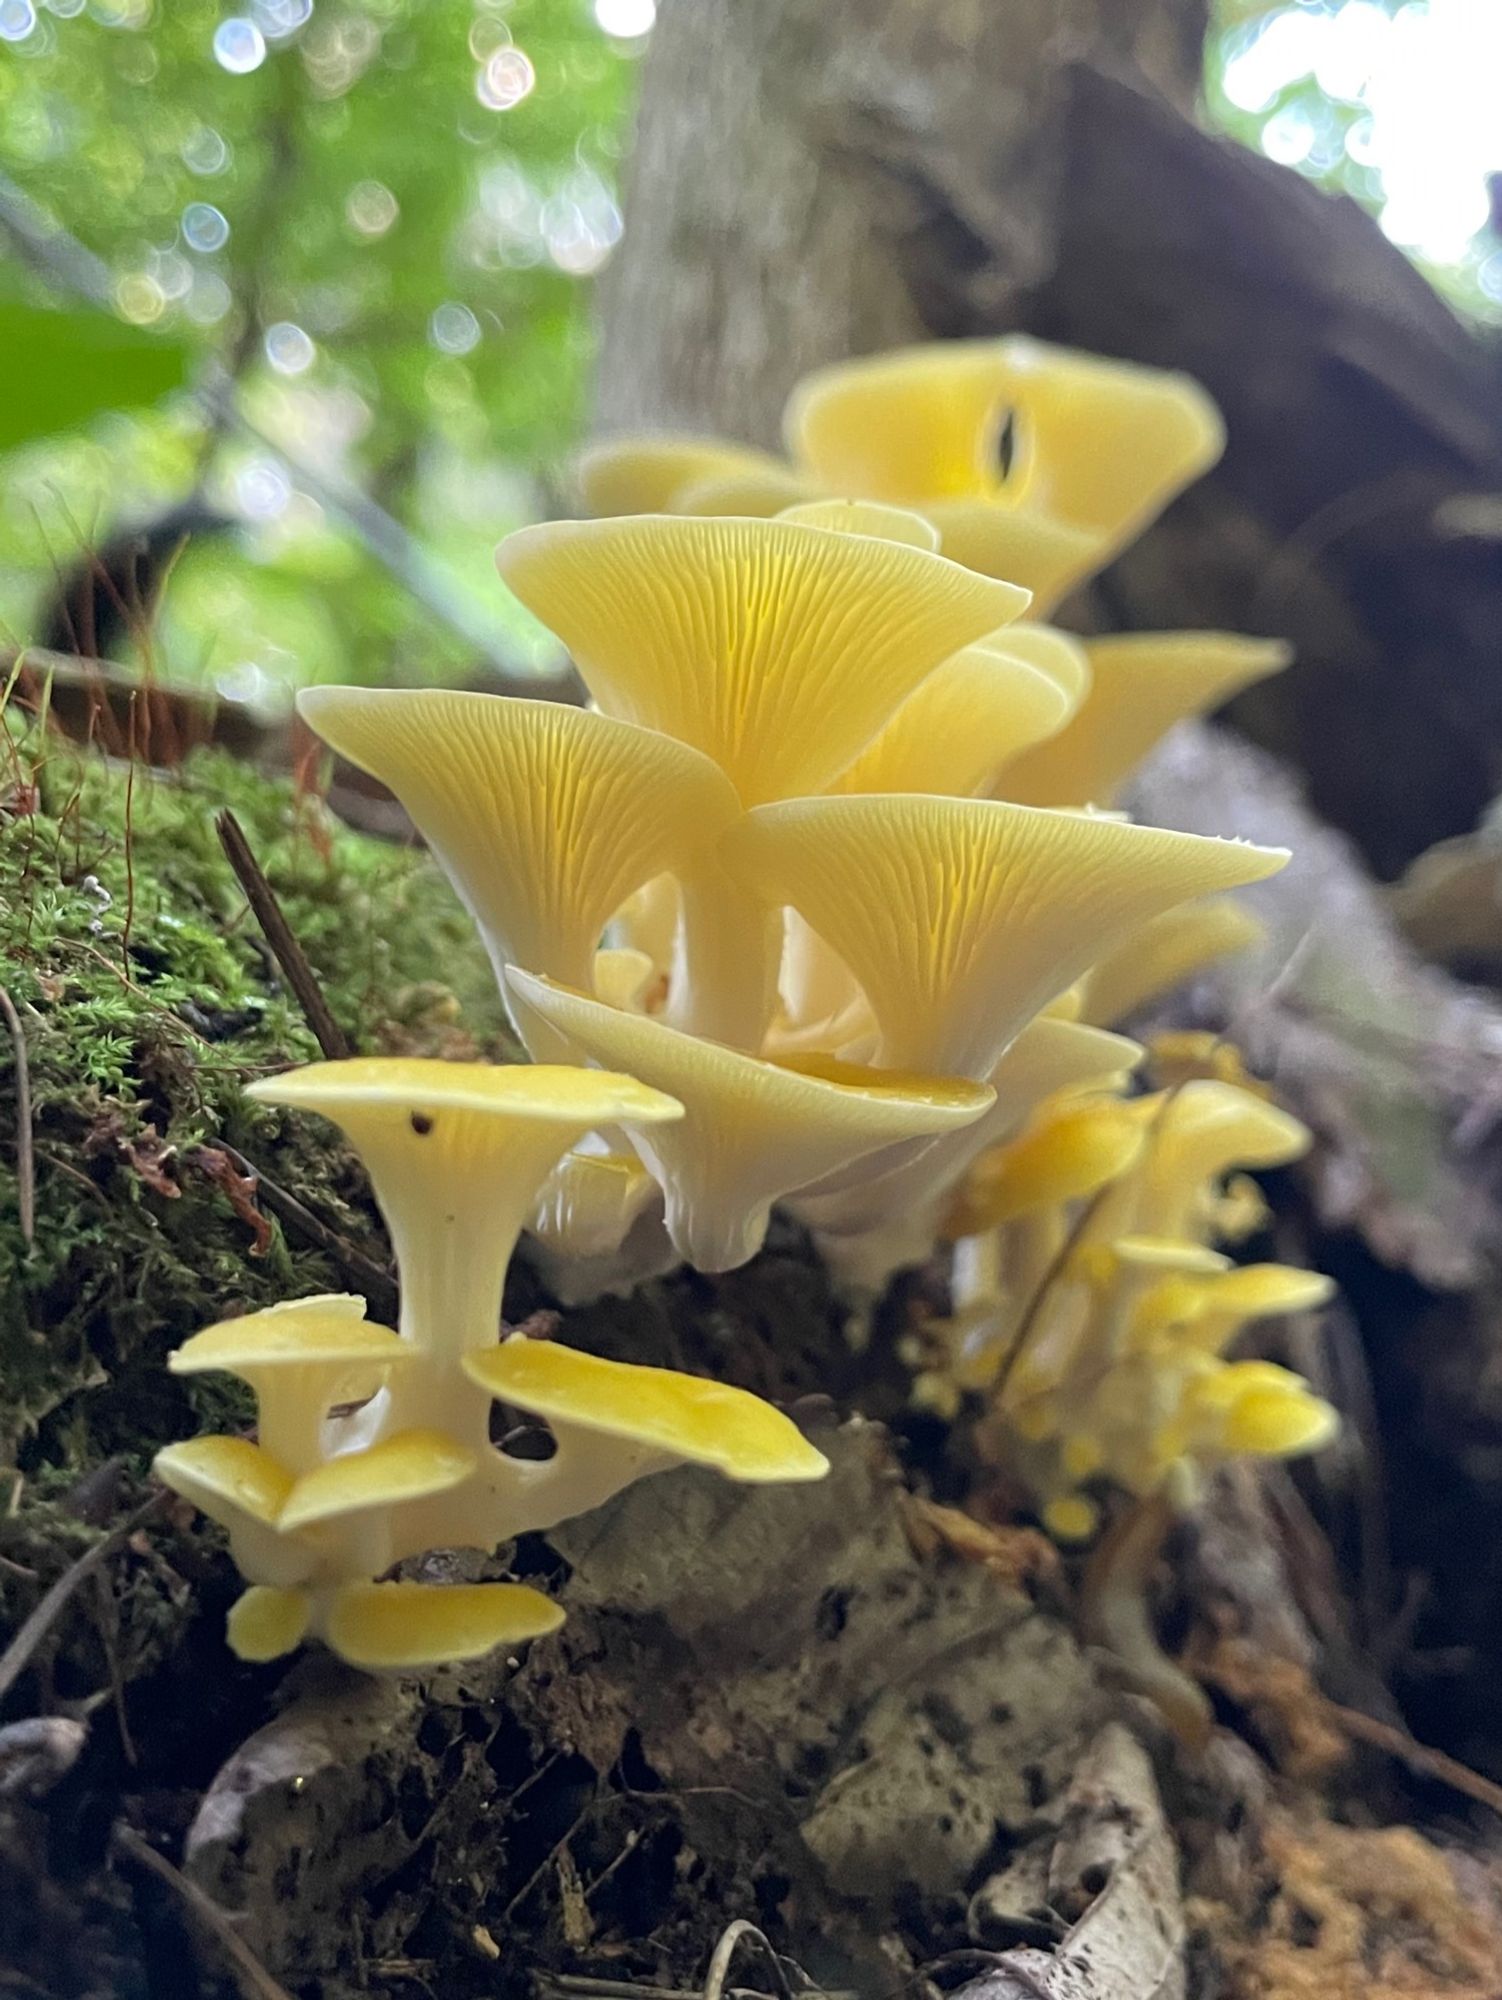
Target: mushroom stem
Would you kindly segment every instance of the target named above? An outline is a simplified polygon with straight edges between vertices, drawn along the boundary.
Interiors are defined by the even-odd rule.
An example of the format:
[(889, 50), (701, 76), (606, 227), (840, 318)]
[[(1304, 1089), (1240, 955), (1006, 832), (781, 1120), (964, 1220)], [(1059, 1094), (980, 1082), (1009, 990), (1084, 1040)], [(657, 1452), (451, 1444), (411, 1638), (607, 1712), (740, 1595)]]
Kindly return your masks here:
[(780, 927), (775, 915), (732, 880), (715, 862), (708, 860), (682, 879), (680, 913), (665, 1020), (676, 1029), (753, 1053), (760, 1048), (775, 999)]

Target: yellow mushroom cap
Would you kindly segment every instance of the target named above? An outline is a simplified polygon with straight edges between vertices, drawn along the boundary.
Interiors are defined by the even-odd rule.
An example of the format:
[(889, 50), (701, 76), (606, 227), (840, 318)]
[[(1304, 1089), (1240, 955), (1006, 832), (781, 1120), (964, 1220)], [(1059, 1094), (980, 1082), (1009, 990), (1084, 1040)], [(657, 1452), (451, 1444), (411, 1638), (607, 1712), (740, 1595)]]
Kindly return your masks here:
[(928, 793), (969, 796), (986, 792), (1000, 771), (1018, 752), (1063, 727), (1076, 704), (1060, 679), (1011, 649), (1004, 636), (966, 648), (936, 669), (898, 709), (869, 746), (832, 786), (840, 793)]
[(470, 1377), (498, 1399), (553, 1422), (622, 1439), (686, 1462), (709, 1466), (740, 1482), (782, 1483), (823, 1478), (828, 1462), (784, 1414), (749, 1392), (681, 1372), (608, 1360), (550, 1341), (536, 1341), (516, 1333), (495, 1348), (466, 1357), (465, 1368)]
[(979, 800), (883, 795), (794, 800), (755, 809), (724, 835), (720, 849), (727, 871), (766, 903), (792, 905), (845, 961), (867, 995), (882, 1032), (878, 1060), (895, 1066), (985, 1077), (1026, 1021), (1134, 927), (1189, 897), (1259, 879), (1284, 866), (1286, 852), (1077, 815)]
[(1306, 1311), (1327, 1303), (1335, 1293), (1334, 1280), (1324, 1273), (1272, 1263), (1261, 1263), (1237, 1267), (1206, 1283), (1205, 1300), (1211, 1310), (1233, 1312), (1241, 1319), (1260, 1318)]
[(515, 1584), (429, 1585), (408, 1581), (350, 1584), (337, 1593), (324, 1630), (329, 1646), (351, 1665), (373, 1670), (419, 1669), (475, 1658), (503, 1646), (513, 1646), (554, 1632), (564, 1621), (562, 1609), (535, 1589)]
[(1132, 1235), (1118, 1238), (1108, 1246), (1108, 1256), (1117, 1264), (1141, 1273), (1185, 1274), (1193, 1277), (1218, 1275), (1228, 1270), (1231, 1261), (1222, 1254), (1195, 1242), (1159, 1236)]
[(1203, 1440), (1224, 1455), (1287, 1456), (1319, 1448), (1333, 1437), (1340, 1425), (1337, 1411), (1313, 1393), (1300, 1376), (1271, 1362), (1250, 1361), (1225, 1363), (1189, 1380), (1185, 1393), (1186, 1413), (1211, 1435)]
[(951, 1235), (973, 1234), (1002, 1224), (1018, 1216), (1084, 1198), (1129, 1169), (1144, 1147), (1146, 1136), (1141, 1119), (1128, 1106), (1109, 1099), (1069, 1101), (1041, 1115), (1015, 1139), (977, 1164), (945, 1229)]
[(939, 549), (940, 533), (923, 515), (910, 510), (864, 500), (823, 499), (800, 502), (780, 510), (777, 519), (847, 534), (863, 534), (936, 553)]
[(1292, 654), (1283, 642), (1215, 632), (1171, 632), (1122, 635), (1083, 643), (1091, 674), (1089, 691), (1074, 716), (1057, 735), (1023, 752), (1000, 776), (998, 794), (1021, 803), (1056, 806), (1109, 805), (1126, 777), (1174, 723), (1215, 708), (1242, 689), (1288, 666)]
[(645, 1127), (623, 1115), (638, 1150), (664, 1192), (668, 1230), (681, 1257), (702, 1271), (732, 1269), (753, 1255), (763, 1238), (772, 1202), (858, 1159), (906, 1138), (931, 1137), (974, 1121), (992, 1102), (991, 1088), (949, 1077), (918, 1076), (824, 1062), (814, 1074), (806, 1063), (775, 1063), (679, 1032), (646, 1017), (627, 1015), (514, 967), (505, 976), (519, 1013), (533, 1013), (597, 1061), (628, 1065), (633, 1074), (668, 1087), (686, 1109), (682, 1125)]
[(1030, 591), (1032, 615), (1045, 617), (1074, 587), (1102, 565), (1109, 552), (1100, 535), (1058, 519), (1036, 502), (1004, 496), (998, 499), (980, 498), (924, 500), (923, 511), (939, 531), (941, 550), (948, 558), (980, 573), (1018, 583)]
[(770, 454), (713, 437), (663, 436), (609, 439), (590, 446), (575, 460), (575, 477), (585, 508), (593, 516), (608, 517), (675, 511), (681, 494), (705, 480), (763, 475), (786, 475), (786, 468)]
[(784, 521), (655, 516), (602, 522), (559, 522), (523, 529), (503, 541), (496, 557), (503, 577), (521, 600), (565, 642), (602, 710), (663, 732), (715, 759), (747, 803), (817, 790), (843, 769), (904, 698), (950, 654), (1009, 623), (1025, 606), (1025, 592), (978, 576), (921, 548)]
[(1231, 1168), (1270, 1168), (1291, 1163), (1308, 1151), (1312, 1134), (1298, 1119), (1255, 1093), (1214, 1079), (1192, 1079), (1168, 1095), (1154, 1126), (1151, 1145), (1139, 1173), (1141, 1211), (1155, 1231), (1171, 1235), (1191, 1232), (1195, 1212), (1211, 1185)]
[(649, 1125), (682, 1117), (682, 1106), (633, 1077), (597, 1069), (544, 1065), (502, 1066), (411, 1057), (359, 1057), (308, 1065), (248, 1084), (246, 1094), (264, 1103), (317, 1112), (342, 1124), (368, 1118), (411, 1122), (413, 1116), (431, 1118), (435, 1132), (439, 1113), (454, 1113), (457, 1119), (501, 1120), (564, 1126), (582, 1131), (620, 1120)]
[(232, 1651), (241, 1659), (262, 1664), (294, 1650), (305, 1638), (311, 1620), (311, 1603), (305, 1591), (254, 1584), (242, 1593), (227, 1616), (227, 1640)]
[(409, 1360), (412, 1351), (393, 1330), (364, 1321), (365, 1300), (334, 1296), (288, 1301), (263, 1311), (214, 1324), (195, 1335), (168, 1356), (168, 1370), (177, 1375), (215, 1370), (232, 1373), (252, 1381), (263, 1371), (329, 1367), (343, 1363), (384, 1366)]
[(655, 731), (564, 704), (444, 690), (384, 690), (325, 686), (303, 691), (299, 711), (327, 743), (396, 792), (476, 920), (496, 967), (517, 960), (579, 985), (589, 983), (594, 951), (610, 918), (631, 893), (664, 871), (685, 869), (739, 809), (733, 790), (711, 760)]
[(238, 1517), (269, 1526), (278, 1526), (281, 1509), (294, 1484), (291, 1475), (272, 1455), (247, 1439), (210, 1434), (170, 1445), (157, 1452), (152, 1469), (163, 1483), (221, 1525), (233, 1526)]
[(278, 1524), (285, 1533), (372, 1508), (425, 1498), (459, 1486), (472, 1476), (478, 1466), (474, 1454), (441, 1432), (429, 1429), (413, 1429), (398, 1433), (364, 1449), (342, 1453), (299, 1477), (284, 1501)]
[(1029, 484), (1058, 516), (1101, 533), (1115, 549), (1139, 532), (1176, 494), (1215, 464), (1224, 449), (1225, 431), (1219, 411), (1203, 387), (1186, 374), (1109, 359), (1015, 334), (1000, 342), (1006, 398), (1017, 413), (1020, 455), (1029, 475)]
[(770, 460), (762, 467), (748, 467), (738, 472), (712, 473), (678, 489), (668, 512), (703, 517), (722, 516), (772, 518), (794, 505), (821, 500), (814, 481), (777, 460)]
[(1090, 1020), (1106, 1025), (1122, 1020), (1219, 959), (1251, 947), (1264, 937), (1264, 925), (1234, 898), (1217, 897), (1167, 911), (1138, 930), (1124, 945), (1092, 967), (1085, 980), (1085, 1004)]
[(401, 1332), (429, 1353), (455, 1354), (495, 1338), (505, 1273), (516, 1240), (546, 1176), (584, 1133), (628, 1119), (639, 1129), (683, 1116), (681, 1105), (628, 1075), (548, 1065), (505, 1067), (394, 1057), (318, 1063), (252, 1084), (248, 1093), (259, 1101), (314, 1111), (341, 1126), (363, 1157), (393, 1241), (401, 1276)]

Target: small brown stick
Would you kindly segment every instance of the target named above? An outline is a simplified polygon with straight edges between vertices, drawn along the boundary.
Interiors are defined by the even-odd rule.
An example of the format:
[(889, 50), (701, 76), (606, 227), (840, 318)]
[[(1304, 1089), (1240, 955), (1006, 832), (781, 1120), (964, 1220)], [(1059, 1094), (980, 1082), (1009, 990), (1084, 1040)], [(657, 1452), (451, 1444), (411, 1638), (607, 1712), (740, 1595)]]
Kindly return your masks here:
[(221, 845), (255, 915), (268, 944), (301, 1007), (321, 1051), (327, 1060), (345, 1060), (351, 1053), (349, 1041), (333, 1015), (309, 963), (234, 814), (226, 809), (216, 817), (216, 829)]
[(241, 1173), (256, 1177), (259, 1201), (285, 1224), (322, 1251), (345, 1272), (379, 1317), (390, 1320), (398, 1308), (398, 1290), (392, 1275), (316, 1215), (297, 1198), (268, 1177), (263, 1170), (217, 1136), (209, 1143), (227, 1156)]
[(1502, 1786), (1444, 1753), (1418, 1743), (1407, 1731), (1331, 1701), (1324, 1704), (1333, 1722), (1350, 1736), (1387, 1752), (1417, 1774), (1430, 1777), (1502, 1815)]
[(236, 1986), (246, 2000), (291, 2000), (289, 1993), (265, 1969), (239, 1935), (227, 1913), (134, 1830), (118, 1823), (112, 1831), (112, 1842), (118, 1852), (169, 1888), (208, 1936), (220, 1947), (232, 1970)]
[(9, 1693), (43, 1639), (80, 1585), (124, 1547), (132, 1535), (164, 1507), (169, 1496), (160, 1491), (73, 1563), (49, 1587), (0, 1656), (0, 1702)]
[(9, 992), (0, 986), (0, 1012), (4, 1017), (13, 1045), (15, 1077), (17, 1175), (18, 1179), (20, 1224), (23, 1238), (29, 1247), (35, 1240), (35, 1168), (28, 1052), (23, 1025)]

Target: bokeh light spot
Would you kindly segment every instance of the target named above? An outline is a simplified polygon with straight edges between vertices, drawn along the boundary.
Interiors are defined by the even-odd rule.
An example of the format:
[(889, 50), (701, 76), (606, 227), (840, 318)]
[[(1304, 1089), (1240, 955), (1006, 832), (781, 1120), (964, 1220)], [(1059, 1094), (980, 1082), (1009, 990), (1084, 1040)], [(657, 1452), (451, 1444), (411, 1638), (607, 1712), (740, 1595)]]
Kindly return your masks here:
[(535, 86), (536, 76), (533, 64), (522, 50), (509, 44), (494, 50), (480, 69), (475, 84), (476, 96), (485, 108), (497, 112), (512, 109), (527, 97)]
[(312, 339), (303, 328), (291, 322), (283, 321), (268, 327), (264, 336), (263, 346), (267, 361), (276, 372), (288, 376), (300, 376), (311, 367), (316, 357), (316, 348)]
[(223, 248), (229, 239), (230, 231), (229, 224), (221, 211), (210, 203), (192, 202), (183, 210), (181, 222), (182, 235), (189, 248), (199, 253), (210, 254)]
[(0, 0), (0, 40), (12, 43), (23, 41), (32, 34), (37, 24), (37, 15), (32, 0)]
[(399, 218), (399, 205), (393, 192), (379, 180), (367, 179), (359, 182), (352, 188), (346, 200), (345, 213), (350, 227), (360, 236), (371, 239), (385, 235)]
[(446, 354), (461, 355), (470, 352), (481, 340), (481, 326), (472, 309), (460, 302), (448, 301), (436, 308), (431, 316), (429, 327), (429, 337), (433, 345)]
[(594, 0), (594, 12), (597, 23), (606, 34), (623, 39), (634, 39), (647, 34), (654, 25), (656, 17), (656, 0)]
[(254, 21), (242, 16), (231, 16), (220, 23), (214, 34), (212, 47), (215, 59), (221, 67), (232, 74), (248, 74), (258, 69), (265, 60), (267, 49), (264, 35)]

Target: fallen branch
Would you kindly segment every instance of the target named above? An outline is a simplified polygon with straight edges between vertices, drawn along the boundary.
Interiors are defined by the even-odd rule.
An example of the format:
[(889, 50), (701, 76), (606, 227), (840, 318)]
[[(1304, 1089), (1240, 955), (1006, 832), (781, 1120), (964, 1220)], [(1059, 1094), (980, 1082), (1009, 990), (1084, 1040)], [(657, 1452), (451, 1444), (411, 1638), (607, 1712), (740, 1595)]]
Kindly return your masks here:
[(268, 1973), (234, 1929), (228, 1915), (134, 1830), (119, 1824), (113, 1829), (112, 1842), (118, 1852), (165, 1884), (190, 1913), (203, 1931), (219, 1946), (228, 1961), (239, 1991), (249, 2000), (292, 2000), (286, 1989)]

